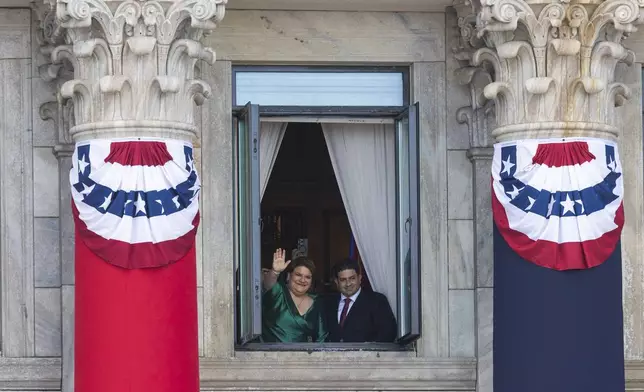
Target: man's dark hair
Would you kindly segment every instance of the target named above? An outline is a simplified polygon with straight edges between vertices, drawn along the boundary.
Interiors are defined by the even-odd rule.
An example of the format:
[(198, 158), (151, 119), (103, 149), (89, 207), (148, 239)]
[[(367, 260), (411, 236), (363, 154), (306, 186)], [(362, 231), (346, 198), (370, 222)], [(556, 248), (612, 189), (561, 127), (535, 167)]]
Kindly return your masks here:
[(361, 274), (361, 270), (359, 262), (355, 260), (347, 258), (340, 261), (335, 264), (333, 268), (333, 276), (337, 279), (339, 273), (345, 270), (353, 270), (359, 275)]

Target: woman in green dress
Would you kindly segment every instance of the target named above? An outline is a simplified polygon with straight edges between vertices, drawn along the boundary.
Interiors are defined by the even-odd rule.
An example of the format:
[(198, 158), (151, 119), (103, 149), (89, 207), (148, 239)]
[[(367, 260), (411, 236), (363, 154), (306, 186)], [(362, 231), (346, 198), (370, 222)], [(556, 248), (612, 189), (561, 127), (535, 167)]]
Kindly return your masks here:
[[(262, 334), (262, 341), (287, 343), (296, 342), (323, 342), (328, 334), (323, 322), (322, 305), (316, 295), (309, 293), (312, 283), (315, 266), (312, 261), (304, 257), (298, 257), (292, 261), (285, 261), (285, 250), (279, 249), (275, 252), (271, 270), (264, 270), (263, 277), (263, 285), (264, 289), (262, 305), (262, 319), (263, 323)], [(283, 273), (290, 266), (290, 272)]]

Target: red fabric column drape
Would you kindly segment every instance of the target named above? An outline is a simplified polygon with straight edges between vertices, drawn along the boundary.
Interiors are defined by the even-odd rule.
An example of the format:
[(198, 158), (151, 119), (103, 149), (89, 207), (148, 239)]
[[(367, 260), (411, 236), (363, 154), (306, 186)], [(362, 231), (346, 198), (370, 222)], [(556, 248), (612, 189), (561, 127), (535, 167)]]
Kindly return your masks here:
[(140, 269), (124, 269), (107, 263), (98, 257), (79, 239), (77, 234), (75, 245), (75, 392), (199, 392), (199, 386), (197, 300), (196, 295), (196, 259), (194, 246), (181, 260), (163, 267)]

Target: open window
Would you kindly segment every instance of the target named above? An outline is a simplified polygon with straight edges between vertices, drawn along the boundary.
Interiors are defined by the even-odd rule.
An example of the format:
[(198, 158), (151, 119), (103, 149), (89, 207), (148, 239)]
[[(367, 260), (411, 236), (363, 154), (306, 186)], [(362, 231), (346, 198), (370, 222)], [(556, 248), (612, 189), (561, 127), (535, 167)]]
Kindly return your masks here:
[(261, 296), (260, 223), (259, 158), (259, 107), (249, 103), (239, 112), (234, 121), (236, 146), (235, 178), (236, 182), (235, 213), (235, 256), (238, 306), (235, 319), (237, 323), (237, 340), (239, 344), (244, 344), (254, 340), (261, 335)]
[[(418, 105), (362, 108), (354, 107), (330, 107), (300, 108), (266, 107), (248, 103), (234, 110), (235, 170), (235, 262), (237, 295), (236, 302), (236, 343), (238, 348), (267, 350), (272, 349), (290, 350), (359, 349), (397, 350), (406, 349), (419, 337), (421, 327), (419, 229), (419, 186)], [(314, 158), (319, 151), (326, 151), (323, 137), (304, 140), (302, 135), (317, 126), (320, 133), (326, 123), (384, 123), (391, 129), (395, 154), (392, 171), (395, 175), (395, 227), (391, 231), (395, 236), (395, 293), (389, 296), (390, 305), (395, 311), (398, 327), (396, 342), (391, 344), (334, 344), (324, 343), (284, 344), (273, 347), (261, 343), (262, 325), (262, 266), (266, 267), (270, 261), (265, 260), (273, 254), (262, 248), (280, 236), (291, 236), (297, 243), (296, 247), (315, 247), (308, 240), (307, 227), (315, 224), (302, 217), (303, 208), (282, 209), (277, 213), (266, 205), (272, 191), (284, 188), (284, 182), (273, 184), (265, 179), (261, 180), (263, 173), (260, 167), (262, 126), (277, 121), (289, 124), (281, 151), (279, 145), (275, 154), (288, 154), (288, 146), (299, 145), (299, 154), (311, 155), (311, 160), (318, 162), (323, 159)], [(329, 243), (337, 243), (328, 233), (350, 233), (352, 229), (342, 212), (332, 205), (323, 214), (322, 229), (314, 230), (325, 233), (317, 246), (325, 246), (322, 258), (333, 259), (336, 252)], [(294, 221), (290, 234), (283, 230), (276, 234), (276, 221)], [(293, 163), (281, 163), (278, 156), (274, 176), (279, 177), (279, 167), (294, 167)], [(350, 247), (354, 239), (352, 234), (346, 245), (341, 241), (341, 246), (348, 254), (356, 251)], [(332, 290), (326, 281), (314, 288), (321, 292)], [(310, 172), (327, 173), (328, 169), (316, 167)], [(340, 200), (340, 209), (349, 208)], [(370, 260), (358, 257), (366, 265)], [(367, 276), (367, 285), (372, 285), (371, 278)], [(328, 278), (328, 270), (324, 275)]]
[(396, 245), (398, 317), (398, 342), (405, 343), (416, 340), (420, 335), (420, 263), (419, 240), (420, 233), (419, 216), (419, 173), (418, 169), (419, 159), (418, 132), (418, 103), (406, 108), (395, 120), (396, 146), (396, 227), (397, 238)]

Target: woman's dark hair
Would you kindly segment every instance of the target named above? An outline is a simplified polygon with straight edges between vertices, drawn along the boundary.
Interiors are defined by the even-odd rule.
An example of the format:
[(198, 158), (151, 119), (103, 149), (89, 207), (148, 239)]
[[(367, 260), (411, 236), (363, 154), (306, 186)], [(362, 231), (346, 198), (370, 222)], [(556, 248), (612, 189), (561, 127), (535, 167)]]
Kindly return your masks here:
[(293, 271), (294, 271), (294, 269), (301, 266), (306, 267), (310, 271), (312, 276), (315, 276), (315, 269), (316, 271), (315, 263), (311, 260), (303, 256), (295, 258), (290, 264), (289, 267), (289, 273)]
[(340, 261), (335, 264), (333, 268), (333, 273), (334, 279), (337, 279), (339, 273), (345, 270), (354, 270), (359, 276), (361, 273), (360, 263), (356, 260), (346, 258)]

